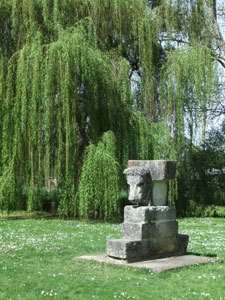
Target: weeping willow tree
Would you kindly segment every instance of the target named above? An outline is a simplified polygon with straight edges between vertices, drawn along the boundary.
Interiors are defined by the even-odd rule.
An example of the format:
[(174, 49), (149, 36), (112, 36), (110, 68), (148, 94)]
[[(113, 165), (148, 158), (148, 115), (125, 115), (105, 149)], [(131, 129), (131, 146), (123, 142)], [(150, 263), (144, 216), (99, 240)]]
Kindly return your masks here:
[[(79, 215), (86, 216), (90, 207), (82, 207), (82, 193), (87, 165), (85, 161), (93, 162), (89, 158), (96, 152), (95, 160), (97, 166), (102, 156), (103, 164), (109, 165), (107, 147), (100, 140), (105, 132), (111, 130), (115, 137), (115, 160), (119, 165), (119, 175), (129, 159), (178, 158), (181, 150), (185, 143), (185, 133), (188, 129), (191, 140), (196, 133), (196, 128), (202, 128), (201, 133), (204, 137), (208, 117), (207, 112), (215, 96), (217, 55), (216, 50), (218, 32), (212, 25), (211, 11), (214, 7), (215, 1), (191, 0), (159, 0), (155, 1), (117, 0), (2, 0), (0, 6), (0, 176), (0, 207), (7, 210), (22, 208), (30, 210), (42, 209), (43, 204), (39, 193), (44, 186), (50, 192), (54, 181), (60, 200), (59, 209), (62, 215)], [(105, 196), (105, 211), (100, 213), (101, 217), (107, 218), (115, 208), (113, 203), (107, 211), (107, 196)], [(26, 202), (20, 200), (25, 188), (28, 190)], [(108, 168), (102, 168), (102, 178), (106, 178)], [(104, 194), (110, 191), (110, 184), (105, 186)], [(94, 209), (99, 205), (94, 202)]]

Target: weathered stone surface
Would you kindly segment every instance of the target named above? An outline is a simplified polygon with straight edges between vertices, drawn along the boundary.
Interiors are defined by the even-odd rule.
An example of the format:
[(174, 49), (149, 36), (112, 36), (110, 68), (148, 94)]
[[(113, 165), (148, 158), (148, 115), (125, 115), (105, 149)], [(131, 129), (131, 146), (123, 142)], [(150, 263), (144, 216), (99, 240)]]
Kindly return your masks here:
[(152, 194), (152, 183), (149, 171), (143, 167), (132, 167), (124, 170), (124, 174), (126, 174), (127, 178), (127, 182), (130, 187), (129, 195), (128, 200), (133, 204), (143, 205), (147, 205), (151, 202)]
[(167, 206), (167, 201), (168, 179), (174, 179), (176, 170), (176, 164), (174, 161), (158, 160), (145, 160), (147, 161), (139, 160), (136, 161), (128, 161), (128, 168), (124, 170), (124, 174), (126, 174), (127, 182), (130, 187), (129, 195), (128, 200), (133, 204), (143, 205), (160, 206)]
[(127, 249), (126, 245), (127, 241), (122, 239), (118, 240), (114, 239), (112, 240), (108, 240), (107, 243), (107, 255), (109, 255), (109, 256), (122, 259), (126, 259), (127, 257)]
[(159, 181), (153, 181), (152, 186), (151, 204), (151, 205), (156, 206), (165, 206), (168, 204), (167, 197), (168, 184), (166, 180), (161, 180)]
[(177, 248), (177, 242), (176, 237), (169, 237), (165, 238), (157, 238), (137, 240), (126, 239), (126, 238), (115, 240), (107, 240), (107, 255), (112, 257), (125, 260), (128, 262), (140, 261), (146, 259), (151, 259), (162, 257), (166, 257), (183, 254), (184, 253)]
[(123, 234), (124, 238), (141, 239), (146, 239), (150, 237), (151, 235), (151, 227), (152, 227), (150, 223), (144, 224), (146, 223), (123, 223)]
[(151, 255), (157, 256), (165, 256), (163, 257), (169, 256), (176, 253), (176, 247), (177, 243), (176, 240), (176, 236), (169, 236), (171, 237), (157, 238), (159, 237), (151, 239), (152, 244), (151, 245)]
[(162, 221), (154, 221), (156, 222), (152, 222), (151, 227), (150, 237), (159, 238), (157, 239), (168, 237), (174, 237), (177, 235), (178, 231), (178, 222), (176, 221), (160, 222)]
[(124, 222), (133, 223), (140, 223), (140, 222), (144, 223), (148, 223), (154, 221), (168, 221), (172, 220), (175, 221), (176, 219), (176, 211), (175, 207), (163, 206), (133, 206), (129, 205), (124, 208)]
[(159, 221), (155, 221), (155, 222), (144, 224), (146, 223), (123, 223), (123, 236), (126, 238), (141, 239), (158, 238), (173, 237), (177, 235), (178, 231), (178, 225), (177, 221), (171, 221), (165, 222)]
[(161, 160), (129, 160), (128, 163), (128, 167), (138, 166), (147, 168), (150, 171), (152, 180), (154, 181), (163, 180), (170, 180), (175, 178), (176, 168), (176, 163), (175, 161)]
[(135, 240), (121, 239), (119, 240), (111, 240), (107, 241), (107, 255), (111, 256), (112, 257), (123, 259), (129, 262), (132, 261), (136, 261), (141, 260), (149, 256), (150, 251), (151, 247), (151, 241), (149, 240)]

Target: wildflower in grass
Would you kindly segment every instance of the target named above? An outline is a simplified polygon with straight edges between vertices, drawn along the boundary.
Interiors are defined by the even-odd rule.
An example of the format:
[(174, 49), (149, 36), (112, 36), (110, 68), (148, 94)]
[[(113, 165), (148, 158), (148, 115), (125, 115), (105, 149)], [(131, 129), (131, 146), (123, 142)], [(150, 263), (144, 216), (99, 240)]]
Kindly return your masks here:
[(207, 297), (211, 296), (210, 295), (209, 293), (202, 292), (201, 295)]

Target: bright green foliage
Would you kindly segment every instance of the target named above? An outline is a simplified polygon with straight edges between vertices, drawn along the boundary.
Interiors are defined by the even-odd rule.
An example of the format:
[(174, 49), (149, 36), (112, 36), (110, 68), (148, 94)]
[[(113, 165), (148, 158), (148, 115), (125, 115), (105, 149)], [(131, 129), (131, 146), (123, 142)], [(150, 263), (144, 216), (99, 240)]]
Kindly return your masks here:
[[(26, 209), (30, 211), (42, 209), (43, 201), (41, 194), (44, 187), (50, 193), (54, 186), (59, 202), (59, 213), (64, 216), (78, 215), (78, 208), (82, 216), (88, 216), (90, 204), (95, 210), (104, 197), (100, 195), (95, 199), (83, 200), (75, 194), (95, 195), (94, 191), (81, 192), (80, 181), (84, 186), (84, 177), (91, 152), (96, 151), (95, 164), (88, 167), (96, 171), (101, 167), (100, 157), (103, 155), (105, 166), (118, 162), (120, 169), (111, 167), (107, 172), (120, 173), (119, 188), (116, 177), (106, 184), (106, 171), (100, 184), (102, 191), (95, 190), (104, 195), (106, 202), (102, 203), (105, 211), (99, 211), (99, 216), (107, 219), (118, 212), (117, 194), (108, 203), (112, 190), (106, 190), (115, 183), (114, 191), (124, 186), (124, 178), (121, 174), (129, 159), (178, 159), (185, 145), (184, 130), (187, 123), (190, 129), (191, 140), (194, 134), (196, 121), (201, 121), (203, 136), (205, 131), (207, 120), (206, 108), (211, 104), (216, 79), (213, 61), (213, 33), (207, 20), (203, 1), (161, 0), (157, 1), (135, 0), (2, 0), (0, 4), (0, 197), (0, 207), (8, 210), (17, 208)], [(115, 142), (110, 146), (103, 140), (99, 142), (104, 133), (110, 130), (115, 135)], [(112, 145), (115, 149), (110, 152), (110, 160), (106, 153)], [(23, 195), (23, 190), (27, 190), (25, 202)]]
[[(185, 126), (188, 127), (190, 136), (192, 141), (194, 131), (199, 124), (198, 122), (205, 118), (206, 118), (206, 109), (213, 101), (212, 97), (215, 91), (214, 88), (216, 85), (217, 79), (213, 61), (211, 56), (210, 49), (204, 46), (199, 47), (184, 47), (180, 49), (172, 51), (168, 56), (167, 61), (167, 66), (164, 74), (163, 75), (165, 82), (162, 84), (168, 88), (162, 90), (164, 93), (162, 99), (167, 101), (166, 106), (163, 100), (161, 105), (165, 105), (169, 123), (173, 125), (173, 129), (176, 133), (175, 137), (179, 140), (176, 141), (181, 145), (185, 142), (182, 139)], [(184, 118), (184, 110), (186, 113), (186, 121)], [(176, 122), (171, 121), (174, 117)]]
[(0, 181), (0, 202), (1, 208), (6, 210), (8, 211), (14, 209), (18, 208), (17, 207), (16, 199), (18, 195), (17, 191), (17, 187), (14, 174), (13, 174), (10, 169), (8, 172), (3, 173), (3, 176), (1, 176)]
[(96, 146), (92, 144), (87, 147), (80, 179), (78, 193), (79, 213), (80, 217), (89, 218), (87, 217), (103, 218), (106, 220), (119, 215), (120, 209), (120, 203), (118, 202), (119, 182), (118, 165), (116, 158), (115, 138), (112, 132), (108, 131), (103, 136), (102, 140)]

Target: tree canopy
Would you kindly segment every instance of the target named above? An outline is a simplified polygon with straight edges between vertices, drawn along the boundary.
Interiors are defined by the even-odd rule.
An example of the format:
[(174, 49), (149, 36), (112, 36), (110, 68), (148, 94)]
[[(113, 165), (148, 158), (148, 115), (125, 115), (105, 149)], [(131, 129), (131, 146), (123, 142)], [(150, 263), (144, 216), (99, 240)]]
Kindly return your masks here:
[[(40, 190), (45, 186), (51, 186), (52, 179), (56, 181), (60, 204), (59, 208), (62, 214), (87, 215), (86, 211), (79, 201), (86, 172), (90, 172), (89, 166), (91, 151), (97, 151), (93, 158), (99, 166), (99, 155), (104, 157), (103, 164), (109, 164), (114, 172), (113, 179), (118, 178), (114, 189), (123, 188), (123, 179), (119, 174), (126, 165), (128, 159), (178, 159), (189, 135), (190, 145), (196, 132), (204, 140), (209, 111), (218, 99), (218, 78), (217, 73), (218, 63), (225, 67), (225, 45), (216, 20), (216, 1), (210, 0), (54, 0), (2, 0), (0, 4), (0, 179), (0, 207), (4, 209), (26, 208), (30, 210), (41, 209)], [(100, 140), (106, 131), (110, 131), (108, 137), (116, 151), (108, 151)], [(118, 198), (105, 215), (107, 219), (114, 211), (118, 211)], [(21, 199), (25, 188), (29, 190), (25, 203)], [(98, 171), (93, 166), (93, 179)], [(107, 184), (105, 180), (105, 189), (111, 188)]]

